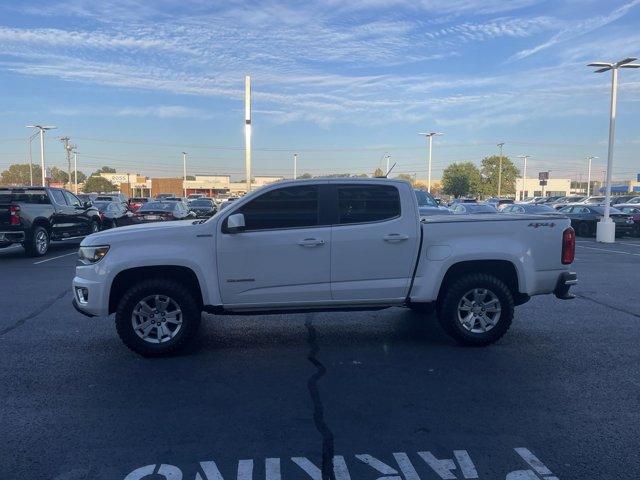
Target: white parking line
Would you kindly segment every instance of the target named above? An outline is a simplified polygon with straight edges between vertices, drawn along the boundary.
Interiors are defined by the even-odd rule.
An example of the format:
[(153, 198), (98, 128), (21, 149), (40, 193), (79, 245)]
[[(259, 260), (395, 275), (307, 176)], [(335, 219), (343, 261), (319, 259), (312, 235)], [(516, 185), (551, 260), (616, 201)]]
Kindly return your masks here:
[(57, 259), (72, 255), (77, 255), (77, 252), (73, 252), (65, 254), (59, 256), (53, 257), (43, 260), (35, 262), (34, 261), (34, 265), (35, 265), (51, 261)]
[(622, 251), (606, 249), (603, 248), (589, 247), (581, 245), (580, 247), (583, 248), (600, 251), (605, 252), (622, 254), (634, 256), (640, 256), (640, 253), (635, 253)]

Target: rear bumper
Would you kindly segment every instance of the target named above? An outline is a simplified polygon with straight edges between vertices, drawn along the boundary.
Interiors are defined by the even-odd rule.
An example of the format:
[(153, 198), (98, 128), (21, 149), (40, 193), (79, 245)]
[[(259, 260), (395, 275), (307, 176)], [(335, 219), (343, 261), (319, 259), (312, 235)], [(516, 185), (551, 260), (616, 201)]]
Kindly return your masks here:
[(575, 298), (575, 295), (570, 293), (570, 288), (578, 283), (577, 273), (573, 272), (563, 272), (558, 279), (556, 286), (553, 292), (556, 297), (560, 299), (567, 300)]
[(25, 241), (25, 233), (22, 231), (0, 231), (0, 243), (20, 243)]

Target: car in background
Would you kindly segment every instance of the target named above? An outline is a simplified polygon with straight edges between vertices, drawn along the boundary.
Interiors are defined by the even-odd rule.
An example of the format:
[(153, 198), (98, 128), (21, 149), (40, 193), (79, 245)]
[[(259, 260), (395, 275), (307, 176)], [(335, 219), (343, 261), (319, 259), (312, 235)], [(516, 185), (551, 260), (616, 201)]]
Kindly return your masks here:
[(140, 207), (151, 200), (151, 198), (147, 197), (131, 197), (128, 202), (128, 206), (129, 210), (135, 213)]
[(186, 197), (182, 197), (172, 196), (170, 197), (166, 197), (161, 201), (176, 202), (180, 202), (186, 206), (188, 206), (188, 202), (189, 203)]
[(228, 197), (228, 198), (220, 203), (218, 207), (218, 211), (220, 211), (229, 206), (235, 201), (239, 198), (237, 197)]
[(88, 202), (93, 202), (93, 201), (97, 195), (98, 194), (76, 194), (76, 197), (85, 203)]
[(170, 193), (159, 193), (161, 194), (157, 194), (155, 197), (156, 200), (160, 200), (171, 197), (174, 197), (174, 194)]
[(637, 196), (633, 198), (626, 202), (626, 204), (630, 205), (631, 204), (635, 205), (640, 204), (640, 196)]
[(195, 214), (189, 212), (187, 208), (182, 202), (172, 201), (152, 201), (143, 205), (135, 214), (136, 218), (139, 223), (144, 223), (162, 221), (182, 220), (195, 217)]
[[(563, 207), (558, 211), (562, 214), (565, 215), (571, 219), (571, 223), (578, 236), (595, 236), (597, 222), (604, 216), (604, 206), (600, 205), (580, 204), (574, 204)], [(631, 215), (626, 214), (616, 208), (610, 207), (610, 218), (615, 222), (615, 234), (619, 236), (631, 234), (634, 229), (634, 222)]]
[(611, 199), (611, 206), (616, 206), (619, 204), (626, 204), (631, 200), (637, 197), (637, 194), (630, 194), (628, 195), (620, 195), (612, 196)]
[(420, 216), (443, 215), (448, 215), (452, 213), (448, 208), (440, 206), (436, 200), (430, 193), (423, 190), (417, 189), (413, 189), (416, 196)]
[(486, 200), (486, 203), (493, 205), (497, 210), (501, 210), (505, 204), (506, 205), (512, 204), (514, 203), (514, 199), (506, 198), (501, 198), (493, 197)]
[(512, 204), (504, 207), (501, 211), (501, 213), (516, 214), (523, 214), (546, 215), (564, 216), (556, 210), (550, 206), (543, 204)]
[(100, 217), (102, 230), (138, 223), (136, 218), (126, 205), (118, 201), (97, 201), (93, 202), (93, 206), (98, 209)]
[(525, 204), (534, 203), (538, 203), (546, 197), (539, 196), (535, 196), (533, 197), (527, 197), (525, 198), (521, 201), (518, 203)]
[(586, 197), (583, 195), (570, 195), (568, 196), (560, 197), (553, 202), (548, 203), (552, 208), (557, 209), (561, 208), (569, 204), (578, 203), (582, 202)]
[(203, 197), (193, 200), (189, 204), (189, 209), (199, 218), (207, 218), (213, 216), (217, 211), (217, 207), (212, 199)]
[(631, 215), (634, 222), (633, 230), (632, 231), (632, 235), (636, 237), (640, 237), (640, 203), (635, 204), (619, 204), (614, 207), (626, 214)]
[(205, 197), (205, 194), (197, 193), (193, 193), (195, 194), (191, 194), (187, 195), (187, 200), (189, 201), (194, 200)]
[(578, 203), (588, 204), (599, 205), (603, 205), (605, 201), (605, 196), (589, 196), (584, 199), (580, 202)]
[(481, 214), (485, 214), (498, 213), (498, 211), (493, 205), (486, 203), (459, 203), (450, 208), (452, 213), (458, 215)]
[(118, 201), (122, 203), (127, 203), (128, 199), (124, 194), (120, 193), (112, 193), (110, 194), (100, 194), (95, 196), (93, 200), (96, 201)]

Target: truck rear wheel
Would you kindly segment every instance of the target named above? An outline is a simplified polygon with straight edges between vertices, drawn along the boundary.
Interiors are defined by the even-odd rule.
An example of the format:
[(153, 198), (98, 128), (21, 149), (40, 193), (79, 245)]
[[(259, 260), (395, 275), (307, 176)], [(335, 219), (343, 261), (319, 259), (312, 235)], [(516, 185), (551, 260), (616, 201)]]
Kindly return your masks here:
[(117, 332), (124, 344), (133, 351), (144, 356), (162, 356), (177, 352), (187, 346), (196, 335), (201, 319), (201, 309), (189, 291), (180, 283), (170, 280), (157, 278), (142, 281), (128, 289), (118, 303), (115, 318)]
[(511, 291), (503, 281), (490, 274), (466, 274), (452, 283), (444, 294), (438, 310), (438, 320), (444, 330), (460, 344), (472, 346), (481, 346), (490, 344), (496, 341), (504, 335), (511, 325), (514, 313), (514, 301)]
[(47, 253), (50, 243), (50, 239), (48, 231), (43, 226), (35, 226), (30, 237), (23, 244), (27, 255), (31, 257), (37, 257), (45, 255)]

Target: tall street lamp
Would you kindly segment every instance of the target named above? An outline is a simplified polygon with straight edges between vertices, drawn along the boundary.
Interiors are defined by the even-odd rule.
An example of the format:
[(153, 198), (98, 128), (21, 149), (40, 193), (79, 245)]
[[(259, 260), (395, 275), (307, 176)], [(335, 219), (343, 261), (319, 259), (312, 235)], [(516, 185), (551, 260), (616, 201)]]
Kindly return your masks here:
[(42, 187), (46, 186), (45, 160), (44, 149), (44, 132), (51, 129), (55, 129), (58, 127), (52, 126), (30, 125), (26, 125), (27, 128), (33, 128), (39, 130), (40, 140), (40, 147), (41, 169), (41, 175)]
[(30, 182), (30, 186), (33, 186), (33, 170), (32, 149), (32, 142), (35, 137), (39, 135), (40, 134), (36, 131), (30, 135), (28, 139), (29, 149), (29, 166)]
[(421, 132), (417, 134), (424, 136), (428, 138), (428, 192), (431, 193), (431, 187), (432, 165), (432, 145), (433, 137), (442, 135), (444, 134), (439, 132), (435, 132), (425, 133)]
[(604, 213), (603, 217), (597, 224), (596, 238), (597, 242), (610, 243), (615, 243), (615, 223), (611, 221), (610, 214), (611, 186), (613, 155), (617, 101), (618, 77), (618, 70), (621, 68), (640, 68), (640, 64), (634, 64), (635, 58), (626, 58), (614, 63), (594, 62), (587, 65), (591, 67), (599, 67), (594, 73), (612, 72), (610, 118), (606, 180)]
[(503, 153), (503, 147), (506, 143), (502, 142), (496, 145), (500, 148), (499, 165), (499, 171), (498, 184), (498, 188), (497, 197), (500, 198), (501, 196), (501, 189), (502, 175)]
[(186, 191), (186, 182), (187, 178), (186, 167), (186, 159), (187, 153), (183, 151), (182, 153), (183, 161), (183, 196), (185, 197), (187, 196)]
[(591, 179), (592, 161), (593, 159), (597, 159), (600, 157), (594, 156), (588, 156), (586, 159), (588, 160), (588, 164), (587, 183), (587, 188), (586, 193), (587, 197), (590, 196), (590, 187)]
[(517, 157), (523, 159), (523, 166), (522, 183), (521, 196), (520, 200), (524, 200), (524, 194), (526, 190), (526, 182), (527, 162), (528, 158), (532, 158), (531, 157), (530, 155), (520, 155)]

